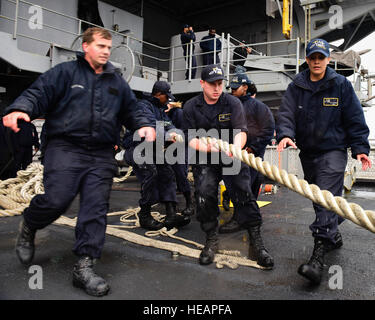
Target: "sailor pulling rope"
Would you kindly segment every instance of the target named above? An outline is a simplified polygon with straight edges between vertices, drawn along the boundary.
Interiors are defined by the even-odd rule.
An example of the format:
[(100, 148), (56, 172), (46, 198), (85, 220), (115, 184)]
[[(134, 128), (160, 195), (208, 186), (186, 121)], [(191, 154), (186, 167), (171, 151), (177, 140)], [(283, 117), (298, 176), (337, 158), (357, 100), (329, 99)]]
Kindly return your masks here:
[[(364, 210), (358, 205), (354, 203), (349, 203), (341, 197), (335, 197), (329, 192), (324, 190), (322, 191), (315, 185), (309, 185), (304, 179), (298, 179), (294, 174), (289, 174), (284, 170), (279, 170), (276, 166), (272, 166), (266, 161), (262, 161), (262, 159), (221, 140), (209, 138), (200, 138), (204, 143), (213, 145), (220, 150), (229, 153), (235, 158), (247, 164), (269, 178), (308, 198), (314, 202), (323, 206), (345, 218), (375, 233), (375, 211)], [(7, 210), (0, 210), (0, 216), (9, 216), (21, 214), (30, 201), (33, 195), (44, 192), (42, 182), (42, 166), (38, 164), (33, 163), (28, 168), (17, 173), (17, 178), (7, 180), (0, 182), (0, 205)], [(151, 240), (147, 238), (128, 231), (119, 230), (122, 226), (113, 225), (107, 227), (107, 233), (140, 244), (155, 247), (188, 256), (198, 258), (200, 251), (181, 245), (169, 243), (153, 239)], [(256, 262), (239, 256), (239, 253), (235, 251), (219, 251), (215, 258), (216, 266), (220, 269), (225, 265), (231, 268), (235, 268), (240, 265), (262, 268)], [(146, 236), (151, 236), (161, 235), (170, 237), (193, 245), (200, 249), (203, 248), (201, 244), (175, 236), (176, 230), (165, 230), (161, 229), (155, 233), (146, 233)], [(131, 222), (135, 223), (135, 228), (139, 223), (137, 217), (133, 220), (126, 220), (131, 216), (137, 213), (138, 209), (130, 209), (128, 211), (107, 214), (112, 215), (123, 214), (121, 221), (126, 223)], [(75, 219), (71, 219), (66, 217), (60, 217), (55, 223), (74, 227), (75, 223)], [(184, 142), (182, 136), (176, 135), (174, 139), (178, 142)], [(127, 176), (132, 172), (129, 169)]]
[[(235, 146), (224, 141), (210, 138), (200, 138), (205, 143), (210, 143), (215, 145), (219, 149), (231, 153), (234, 158), (244, 162), (253, 168), (259, 171), (265, 176), (275, 181), (300, 194), (314, 202), (363, 227), (375, 233), (375, 212), (370, 210), (364, 210), (357, 204), (353, 203), (349, 203), (343, 198), (338, 196), (334, 197), (329, 191), (321, 190), (318, 186), (311, 184), (310, 186), (305, 179), (298, 179), (295, 175), (289, 174), (284, 170), (279, 170), (276, 166), (272, 166), (266, 161), (262, 161), (262, 159), (237, 148)], [(40, 181), (42, 180), (42, 166), (37, 164), (32, 164), (25, 170), (19, 171), (17, 178), (7, 180), (0, 182), (0, 206), (9, 210), (0, 210), (0, 216), (9, 216), (21, 214), (23, 210), (28, 204), (34, 194), (43, 193), (42, 185)], [(21, 188), (14, 185), (23, 184), (34, 177), (35, 185), (28, 183)], [(177, 134), (176, 141), (180, 142), (184, 139)]]

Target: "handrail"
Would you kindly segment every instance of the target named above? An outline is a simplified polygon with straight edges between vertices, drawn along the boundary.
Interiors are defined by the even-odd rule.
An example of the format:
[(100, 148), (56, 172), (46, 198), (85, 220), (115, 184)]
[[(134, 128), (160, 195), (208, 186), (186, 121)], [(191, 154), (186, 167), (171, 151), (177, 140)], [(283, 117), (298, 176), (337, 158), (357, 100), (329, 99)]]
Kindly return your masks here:
[[(176, 54), (176, 50), (181, 49), (182, 45), (180, 43), (168, 46), (162, 46), (139, 39), (131, 35), (126, 35), (104, 27), (118, 40), (121, 40), (129, 45), (129, 41), (133, 42), (134, 46), (141, 46), (142, 50), (132, 48), (133, 52), (140, 57), (148, 58), (145, 61), (141, 60), (136, 66), (140, 68), (144, 66), (163, 72), (168, 72), (170, 82), (176, 81), (176, 72), (180, 72), (188, 70), (188, 80), (191, 81), (192, 71), (203, 68), (205, 66), (199, 63), (196, 67), (192, 65), (192, 56), (201, 57), (208, 54), (213, 54), (215, 63), (218, 52), (216, 43), (219, 39), (222, 43), (222, 47), (220, 51), (220, 63), (226, 72), (226, 80), (229, 81), (231, 67), (234, 66), (234, 62), (255, 59), (262, 59), (283, 58), (283, 57), (295, 59), (296, 68), (284, 70), (282, 71), (299, 73), (300, 51), (300, 40), (298, 37), (294, 39), (286, 39), (245, 44), (246, 47), (251, 47), (254, 52), (260, 54), (240, 59), (235, 59), (231, 58), (234, 49), (241, 46), (241, 41), (228, 34), (215, 35), (214, 48), (211, 52), (194, 52), (193, 47), (207, 41), (212, 41), (212, 39), (208, 39), (196, 41), (191, 41), (188, 45), (188, 50), (185, 55)], [(28, 19), (19, 15), (19, 5), (35, 5), (34, 3), (24, 0), (5, 0), (15, 5), (15, 12), (14, 17), (9, 17), (1, 14), (0, 17), (14, 23), (13, 34), (13, 38), (20, 36), (52, 45), (55, 39), (47, 40), (37, 38), (26, 34), (20, 33), (17, 27), (19, 21), (27, 21)], [(44, 27), (63, 32), (70, 35), (79, 36), (82, 23), (97, 27), (102, 27), (93, 23), (42, 6), (38, 6), (43, 10), (72, 20), (78, 22), (78, 28), (77, 33), (44, 23), (40, 24)], [(296, 53), (268, 56), (255, 49), (260, 46), (269, 46), (292, 42), (296, 42)], [(338, 68), (336, 63), (335, 70), (339, 71), (354, 70), (354, 81), (358, 73), (354, 68)], [(250, 71), (249, 74), (270, 73), (275, 71), (266, 70)], [(176, 62), (185, 59), (185, 70), (175, 65)], [(157, 63), (157, 68), (154, 67)]]
[[(235, 41), (239, 43), (239, 44), (242, 43), (243, 43), (243, 42), (232, 36), (231, 35), (230, 39)], [(255, 48), (251, 48), (252, 50), (253, 51), (254, 51), (260, 55), (263, 55), (263, 53), (254, 49)], [(247, 44), (243, 45), (246, 47), (250, 47), (252, 45)], [(236, 47), (238, 47), (237, 45)]]
[[(181, 47), (181, 45), (167, 46), (160, 46), (137, 38), (130, 35), (124, 35), (116, 31), (106, 28), (104, 28), (113, 34), (119, 37), (126, 37), (127, 39), (131, 39), (140, 43), (143, 45), (148, 45), (161, 50), (169, 50), (175, 48)], [(45, 7), (38, 6), (43, 10), (50, 12), (54, 14), (68, 18), (77, 21), (80, 26), (83, 22), (92, 26), (102, 27), (88, 21), (77, 18)], [(196, 56), (207, 54), (214, 53), (214, 62), (216, 60), (216, 56), (217, 50), (216, 45), (217, 39), (224, 40), (223, 36), (215, 37), (215, 43), (214, 50), (206, 53), (195, 53)], [(81, 33), (74, 33), (70, 31), (59, 28), (43, 23), (42, 26), (53, 29), (59, 31), (78, 36)], [(151, 56), (146, 54), (142, 52), (137, 51), (136, 53), (152, 59), (157, 60), (161, 62), (168, 62), (173, 59), (165, 59)], [(14, 1), (8, 0), (7, 1), (16, 5), (19, 4), (35, 5), (34, 3), (24, 0), (18, 0)], [(206, 41), (211, 41), (211, 39), (202, 40), (193, 42), (192, 41), (192, 45), (196, 45)], [(39, 41), (43, 42), (47, 42), (47, 41), (40, 39), (27, 36), (26, 37)], [(13, 21), (17, 20), (5, 16), (3, 17)], [(254, 46), (258, 45), (262, 45), (265, 43), (260, 43), (256, 44), (249, 44)], [(287, 40), (282, 40), (280, 41), (273, 42), (275, 43), (283, 42)], [(27, 18), (19, 17), (22, 20), (27, 20)], [(18, 34), (18, 35), (25, 36), (25, 35)], [(176, 57), (175, 60), (179, 58), (180, 57)], [(18, 11), (16, 16), (18, 17)], [(15, 37), (17, 34), (15, 31)]]
[(11, 21), (15, 21), (15, 19), (5, 16), (1, 15), (0, 14), (0, 18), (6, 19)]

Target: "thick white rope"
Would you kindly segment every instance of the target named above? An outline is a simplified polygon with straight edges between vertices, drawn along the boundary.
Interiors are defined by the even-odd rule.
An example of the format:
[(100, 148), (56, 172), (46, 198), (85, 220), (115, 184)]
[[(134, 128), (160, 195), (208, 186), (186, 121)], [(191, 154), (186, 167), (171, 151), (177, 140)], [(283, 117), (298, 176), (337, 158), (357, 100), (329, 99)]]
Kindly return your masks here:
[(131, 174), (133, 170), (134, 169), (130, 166), (129, 165), (126, 175), (122, 176), (124, 177), (119, 178), (115, 177), (113, 178), (113, 182), (117, 183), (125, 181)]
[(34, 195), (44, 193), (43, 180), (43, 166), (38, 163), (32, 163), (24, 170), (17, 171), (17, 177), (5, 180), (0, 182), (0, 207), (4, 208), (4, 210), (0, 210), (0, 217), (20, 215), (28, 205)]
[[(201, 252), (201, 250), (191, 248), (180, 244), (163, 241), (148, 237), (136, 234), (136, 233), (120, 229), (115, 226), (108, 225), (106, 231), (107, 234), (118, 237), (133, 243), (165, 250), (182, 255), (198, 259)], [(238, 255), (231, 255), (220, 253), (215, 254), (214, 262), (216, 263), (217, 268), (222, 268), (225, 266), (234, 269), (241, 265), (261, 269), (265, 269), (254, 261)], [(54, 222), (54, 224), (72, 226), (70, 227), (75, 227), (76, 223), (76, 218), (72, 219), (64, 216), (62, 216)]]
[(357, 204), (353, 203), (349, 203), (343, 198), (339, 196), (335, 196), (330, 192), (326, 190), (321, 190), (316, 184), (309, 184), (305, 179), (298, 179), (294, 174), (289, 174), (284, 170), (280, 170), (274, 165), (271, 166), (267, 161), (263, 161), (260, 157), (256, 157), (251, 152), (250, 154), (233, 145), (218, 139), (208, 138), (201, 138), (201, 141), (207, 144), (212, 144), (218, 149), (223, 151), (232, 153), (233, 157), (247, 164), (269, 178), (279, 183), (309, 199), (315, 203), (320, 205), (355, 223), (356, 224), (365, 228), (372, 232), (375, 232), (375, 211), (368, 210), (364, 210)]

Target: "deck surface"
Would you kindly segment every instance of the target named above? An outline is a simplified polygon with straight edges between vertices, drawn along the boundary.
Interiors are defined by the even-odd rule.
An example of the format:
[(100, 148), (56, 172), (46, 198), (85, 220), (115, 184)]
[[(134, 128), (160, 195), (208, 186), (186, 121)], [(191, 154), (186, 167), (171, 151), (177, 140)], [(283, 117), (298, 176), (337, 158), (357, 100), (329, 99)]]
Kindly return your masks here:
[[(196, 259), (180, 256), (177, 260), (173, 260), (170, 252), (134, 244), (113, 236), (107, 236), (102, 256), (96, 267), (97, 273), (107, 279), (111, 287), (110, 294), (102, 299), (149, 300), (233, 300), (295, 299), (308, 300), (356, 299), (373, 300), (375, 291), (374, 234), (346, 220), (340, 227), (344, 243), (342, 248), (328, 254), (323, 280), (320, 286), (313, 286), (296, 273), (300, 264), (308, 260), (312, 252), (313, 240), (308, 227), (315, 217), (311, 202), (282, 186), (276, 194), (269, 195), (262, 194), (258, 200), (272, 201), (272, 203), (260, 209), (263, 216), (263, 236), (266, 247), (274, 257), (275, 265), (274, 270), (266, 271), (242, 266), (233, 270), (228, 268), (218, 269), (215, 265), (201, 266)], [(73, 300), (98, 299), (87, 295), (79, 289), (73, 287), (71, 283), (72, 269), (76, 259), (71, 250), (74, 243), (74, 230), (70, 227), (51, 225), (36, 234), (36, 253), (33, 263), (42, 267), (43, 275), (43, 289), (30, 289), (29, 281), (32, 274), (28, 273), (28, 268), (21, 265), (14, 252), (14, 247), (20, 216), (5, 218), (0, 218), (0, 299), (18, 300), (73, 299)], [(137, 206), (139, 195), (139, 185), (133, 176), (127, 182), (114, 185), (110, 201), (110, 212), (121, 210)], [(351, 193), (345, 195), (348, 201), (357, 203), (365, 209), (374, 209), (375, 194), (373, 185), (356, 183)], [(243, 255), (247, 254), (248, 247), (246, 230), (234, 234), (220, 235), (220, 248), (240, 250)], [(180, 230), (178, 235), (204, 244), (204, 236), (194, 216), (190, 225)], [(343, 272), (343, 289), (331, 289), (329, 283), (333, 274), (329, 274), (329, 268), (334, 265), (339, 266)], [(69, 217), (75, 217), (78, 206), (77, 198), (65, 215)], [(109, 223), (119, 223), (119, 217), (109, 217)], [(179, 202), (183, 204), (183, 197), (178, 194)], [(143, 234), (142, 228), (134, 231)]]

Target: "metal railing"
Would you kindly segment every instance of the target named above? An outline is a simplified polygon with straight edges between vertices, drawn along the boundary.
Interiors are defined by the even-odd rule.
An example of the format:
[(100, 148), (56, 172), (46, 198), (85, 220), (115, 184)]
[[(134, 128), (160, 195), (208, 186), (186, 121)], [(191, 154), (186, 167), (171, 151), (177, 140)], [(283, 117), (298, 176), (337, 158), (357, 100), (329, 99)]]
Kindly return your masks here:
[[(171, 59), (168, 60), (171, 62), (171, 67), (169, 71), (170, 75), (170, 80), (172, 84), (174, 81), (174, 73), (181, 71), (187, 71), (188, 75), (188, 81), (192, 81), (192, 73), (193, 69), (203, 69), (208, 64), (201, 64), (194, 67), (192, 63), (193, 55), (195, 59), (198, 57), (207, 57), (212, 54), (213, 58), (213, 62), (215, 65), (218, 61), (221, 66), (223, 66), (223, 57), (218, 57), (218, 54), (222, 52), (222, 49), (217, 49), (219, 40), (222, 46), (225, 39), (223, 34), (220, 36), (216, 35), (213, 39), (207, 39), (188, 43), (183, 45), (187, 47), (186, 52), (187, 54), (176, 58), (175, 52), (182, 47), (182, 43), (174, 46), (166, 47), (167, 50), (171, 50)], [(214, 41), (214, 48), (212, 51), (200, 52), (195, 52), (195, 46), (208, 41)], [(185, 59), (185, 69), (177, 69), (175, 66), (175, 62), (181, 59)]]
[[(230, 76), (234, 76), (234, 72), (231, 72), (238, 62), (241, 61), (245, 62), (248, 60), (253, 60), (258, 54), (260, 60), (264, 61), (268, 59), (281, 58), (289, 58), (294, 59), (295, 68), (281, 70), (284, 72), (288, 72), (296, 74), (299, 73), (300, 57), (300, 38), (285, 40), (280, 40), (264, 42), (246, 44), (245, 47), (250, 47), (257, 55), (251, 54), (246, 56), (241, 59), (237, 59), (229, 58), (236, 48), (242, 47), (241, 41), (240, 41), (228, 34), (227, 37), (227, 50), (226, 69), (227, 81), (229, 81)], [(274, 55), (268, 56), (260, 51), (254, 49), (261, 46), (266, 46), (268, 47), (274, 45), (287, 44), (291, 43), (295, 43), (296, 48), (295, 53), (289, 54), (288, 53), (281, 55)], [(256, 71), (249, 71), (245, 72), (250, 76), (256, 74), (263, 74), (272, 73), (276, 70), (262, 70), (260, 69)], [(239, 43), (235, 45), (231, 43)]]
[[(145, 66), (156, 69), (156, 72), (162, 71), (168, 73), (170, 82), (174, 82), (174, 73), (188, 70), (189, 75), (188, 80), (192, 81), (192, 70), (195, 69), (203, 68), (207, 65), (201, 64), (193, 67), (192, 62), (193, 56), (198, 57), (213, 55), (213, 62), (216, 63), (219, 56), (221, 66), (227, 68), (234, 63), (230, 57), (231, 53), (236, 46), (231, 43), (231, 40), (236, 40), (228, 34), (226, 39), (223, 32), (222, 36), (217, 35), (214, 39), (214, 47), (213, 51), (205, 52), (193, 52), (193, 46), (197, 46), (206, 41), (212, 41), (212, 39), (201, 40), (188, 44), (188, 49), (186, 55), (176, 56), (176, 50), (181, 50), (181, 44), (164, 47), (139, 39), (130, 35), (125, 35), (113, 30), (107, 29), (115, 38), (120, 39), (116, 41), (129, 45), (129, 42), (138, 43), (141, 50), (137, 49), (133, 49), (134, 53), (139, 57), (135, 67), (141, 68)], [(57, 39), (51, 39), (47, 40), (35, 37), (25, 34), (19, 32), (18, 27), (20, 21), (27, 21), (27, 18), (20, 16), (19, 11), (20, 5), (35, 5), (34, 3), (23, 0), (5, 0), (14, 5), (14, 17), (10, 17), (2, 15), (0, 17), (13, 22), (13, 39), (17, 39), (17, 37), (22, 37), (52, 45), (59, 45), (65, 47), (71, 47), (66, 45), (56, 43)], [(41, 6), (37, 6), (42, 10), (71, 20), (78, 25), (77, 31), (73, 32), (68, 30), (43, 23), (40, 26), (68, 34), (73, 37), (72, 42), (81, 35), (81, 27), (84, 23), (91, 26), (101, 27), (90, 22)], [(185, 69), (176, 68), (176, 62), (181, 59), (185, 59)], [(273, 42), (251, 44), (254, 46), (266, 44), (269, 45)], [(218, 50), (218, 40), (222, 45), (221, 50)], [(229, 80), (229, 72), (226, 79)], [(228, 43), (229, 49), (225, 47)]]

